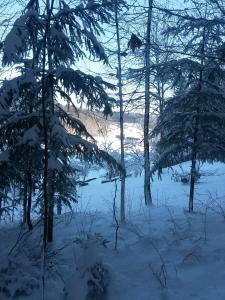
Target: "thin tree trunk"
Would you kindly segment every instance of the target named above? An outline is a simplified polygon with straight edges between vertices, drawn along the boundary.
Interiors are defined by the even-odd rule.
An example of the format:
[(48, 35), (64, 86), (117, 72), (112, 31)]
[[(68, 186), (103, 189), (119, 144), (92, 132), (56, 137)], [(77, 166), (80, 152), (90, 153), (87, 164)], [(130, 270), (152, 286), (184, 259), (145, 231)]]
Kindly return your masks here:
[[(190, 184), (189, 203), (189, 212), (193, 212), (194, 193), (196, 178), (196, 161), (198, 149), (198, 142), (199, 122), (199, 116), (200, 110), (199, 112), (199, 107), (200, 95), (197, 100), (196, 107), (196, 114), (194, 130), (193, 139), (192, 155), (191, 164), (191, 175)], [(204, 56), (205, 52), (205, 37), (206, 31), (205, 33), (205, 28), (204, 26), (203, 31), (202, 47), (201, 52), (201, 68), (199, 74), (199, 93), (201, 92), (203, 79)]]
[(46, 39), (44, 39), (44, 44), (43, 46), (44, 50), (43, 61), (43, 66), (42, 73), (43, 71), (42, 78), (42, 111), (44, 140), (44, 166), (43, 183), (43, 187), (44, 207), (44, 223), (43, 238), (44, 248), (46, 248), (47, 244), (47, 228), (48, 220), (47, 222), (48, 216), (48, 188), (47, 190), (48, 182), (48, 133), (47, 126), (46, 113), (45, 96), (46, 98), (45, 91), (45, 61), (46, 43)]
[(23, 224), (24, 224), (28, 223), (26, 222), (27, 214), (27, 182), (25, 178), (24, 184), (23, 199)]
[(48, 218), (49, 210), (48, 189), (48, 130), (47, 126), (46, 107), (47, 94), (46, 77), (45, 75), (46, 71), (46, 65), (47, 43), (47, 38), (49, 33), (50, 27), (50, 19), (53, 7), (54, 0), (52, 0), (51, 7), (50, 6), (49, 0), (47, 0), (47, 14), (46, 25), (43, 40), (43, 50), (42, 73), (42, 112), (43, 124), (44, 146), (44, 168), (43, 181), (44, 215), (44, 219), (43, 240), (44, 248), (45, 250), (47, 245), (48, 239)]
[(31, 214), (32, 198), (32, 175), (30, 171), (28, 171), (27, 174), (28, 188), (28, 192), (27, 205), (26, 220), (27, 224), (30, 231), (34, 228), (33, 227), (31, 220)]
[(2, 214), (3, 200), (3, 189), (0, 189), (0, 223), (2, 219)]
[(125, 185), (126, 181), (125, 162), (124, 140), (124, 112), (123, 103), (122, 82), (122, 74), (121, 57), (120, 36), (119, 26), (118, 15), (118, 2), (116, 2), (115, 15), (116, 31), (117, 49), (117, 53), (118, 67), (117, 71), (118, 85), (119, 90), (120, 112), (120, 150), (121, 158), (120, 160), (121, 166), (123, 170), (121, 173), (121, 182), (120, 201), (120, 217), (121, 223), (125, 223)]
[(191, 175), (190, 186), (189, 203), (189, 212), (193, 212), (193, 206), (194, 194), (195, 182), (196, 166), (196, 153), (193, 154), (193, 155), (191, 167)]
[(148, 15), (147, 25), (146, 38), (145, 59), (145, 102), (144, 123), (144, 192), (145, 204), (149, 207), (152, 203), (151, 191), (150, 182), (150, 171), (149, 140), (149, 125), (150, 103), (150, 42), (151, 28), (152, 12), (153, 0), (149, 0)]
[(54, 183), (53, 179), (54, 177), (54, 173), (52, 170), (51, 174), (50, 183), (48, 189), (49, 196), (48, 197), (49, 202), (48, 219), (48, 223), (47, 238), (47, 242), (52, 242), (53, 240), (53, 232), (54, 214)]
[[(48, 95), (48, 99), (50, 102), (50, 113), (52, 117), (54, 114), (54, 100), (53, 79), (53, 63), (51, 42), (50, 31), (50, 26), (47, 32), (47, 46), (48, 66), (48, 89), (47, 93)], [(54, 212), (54, 203), (55, 205), (54, 196), (54, 182), (55, 174), (53, 170), (51, 170), (49, 175), (48, 186), (49, 192), (48, 190), (49, 195), (48, 202), (49, 200), (48, 214), (48, 218), (47, 241), (52, 243), (53, 239), (53, 232)], [(48, 8), (48, 12), (49, 16), (51, 16), (54, 0), (52, 0), (51, 7), (49, 4)], [(51, 153), (51, 149), (49, 149), (50, 151)]]
[(49, 209), (48, 214), (48, 225), (47, 238), (47, 242), (52, 242), (53, 240), (53, 228), (54, 220), (53, 222), (54, 218), (54, 206), (52, 202), (54, 201), (50, 201)]
[(15, 182), (13, 182), (12, 184), (13, 188), (12, 186), (13, 191), (12, 204), (12, 219), (11, 219), (13, 224), (14, 220), (15, 209), (16, 203), (16, 189)]

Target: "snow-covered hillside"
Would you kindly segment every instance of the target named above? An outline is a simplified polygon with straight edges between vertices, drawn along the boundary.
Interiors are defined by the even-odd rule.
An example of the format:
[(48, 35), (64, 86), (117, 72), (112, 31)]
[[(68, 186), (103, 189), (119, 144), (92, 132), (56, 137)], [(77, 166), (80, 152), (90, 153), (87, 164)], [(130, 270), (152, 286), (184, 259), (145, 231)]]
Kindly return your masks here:
[[(90, 172), (89, 177), (100, 176), (95, 180), (91, 181), (88, 185), (79, 189), (79, 203), (75, 206), (73, 212), (66, 212), (55, 220), (55, 241), (49, 248), (47, 253), (45, 273), (45, 300), (60, 300), (64, 299), (77, 300), (89, 299), (104, 300), (147, 300), (152, 299), (175, 300), (188, 299), (221, 300), (225, 299), (225, 289), (224, 285), (225, 275), (225, 253), (224, 242), (225, 220), (225, 199), (224, 194), (225, 166), (221, 164), (204, 164), (201, 169), (201, 177), (196, 187), (195, 214), (190, 214), (186, 211), (189, 186), (172, 180), (172, 174), (176, 171), (180, 173), (188, 170), (190, 163), (186, 162), (182, 167), (177, 166), (173, 170), (164, 170), (161, 182), (156, 175), (152, 184), (154, 205), (150, 208), (145, 207), (143, 201), (143, 178), (140, 176), (127, 178), (127, 220), (126, 224), (118, 228), (117, 248), (115, 251), (116, 223), (112, 215), (114, 197), (116, 196), (116, 214), (118, 219), (119, 197), (119, 182), (101, 183), (104, 170)], [(0, 238), (5, 242), (0, 244), (0, 299), (41, 300), (41, 282), (42, 266), (40, 240), (40, 222), (34, 228), (34, 234), (23, 232), (18, 225), (1, 223)], [(103, 279), (107, 292), (103, 298), (84, 298), (90, 287), (87, 282), (102, 284)], [(104, 277), (98, 277), (91, 271), (97, 261), (104, 268)]]
[[(141, 124), (137, 123), (125, 123), (124, 126), (124, 130), (125, 146), (126, 152), (131, 152), (135, 147), (136, 151), (143, 151), (142, 134), (143, 136)], [(108, 127), (105, 135), (99, 135), (95, 136), (95, 138), (100, 148), (106, 149), (110, 151), (119, 151), (120, 149), (120, 128), (118, 123), (111, 123)]]

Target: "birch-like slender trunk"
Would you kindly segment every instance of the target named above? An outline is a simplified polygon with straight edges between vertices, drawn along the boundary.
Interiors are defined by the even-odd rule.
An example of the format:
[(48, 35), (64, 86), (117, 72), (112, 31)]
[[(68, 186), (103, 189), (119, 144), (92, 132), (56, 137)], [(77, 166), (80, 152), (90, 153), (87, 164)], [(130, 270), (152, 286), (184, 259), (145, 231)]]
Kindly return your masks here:
[(121, 223), (125, 223), (125, 185), (126, 181), (125, 162), (124, 140), (124, 111), (123, 102), (122, 73), (121, 56), (120, 35), (119, 25), (118, 14), (118, 4), (116, 0), (115, 17), (116, 33), (117, 49), (117, 53), (118, 67), (117, 71), (118, 85), (119, 92), (120, 114), (120, 154), (121, 159), (120, 160), (121, 166), (123, 170), (121, 173), (121, 181), (120, 200), (120, 219)]
[(151, 191), (150, 180), (150, 157), (149, 153), (150, 149), (149, 144), (149, 125), (150, 103), (150, 50), (151, 30), (152, 12), (153, 0), (149, 0), (148, 14), (147, 25), (146, 36), (145, 59), (145, 100), (144, 123), (144, 192), (145, 204), (149, 207), (152, 203)]

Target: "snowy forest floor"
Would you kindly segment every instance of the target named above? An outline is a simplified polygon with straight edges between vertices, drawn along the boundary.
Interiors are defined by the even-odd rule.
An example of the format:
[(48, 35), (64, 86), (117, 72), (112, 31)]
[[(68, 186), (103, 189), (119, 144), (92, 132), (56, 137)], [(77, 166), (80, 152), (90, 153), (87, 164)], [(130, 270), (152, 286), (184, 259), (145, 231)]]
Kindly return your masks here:
[[(101, 261), (109, 271), (109, 281), (107, 297), (97, 300), (180, 300), (185, 299), (208, 300), (225, 300), (225, 213), (225, 166), (221, 164), (204, 164), (201, 170), (203, 175), (196, 187), (195, 213), (189, 214), (186, 209), (188, 204), (188, 185), (177, 182), (171, 180), (171, 171), (165, 170), (161, 182), (156, 176), (152, 184), (154, 205), (149, 209), (144, 206), (142, 193), (143, 177), (131, 177), (127, 179), (127, 221), (125, 225), (119, 227), (117, 250), (115, 248), (116, 225), (112, 213), (112, 204), (115, 193), (115, 183), (101, 184), (101, 179), (97, 179), (81, 189), (80, 194), (80, 203), (74, 208), (74, 212), (66, 212), (55, 220), (55, 240), (49, 248), (47, 252), (45, 274), (45, 300), (83, 300), (87, 288), (84, 271), (96, 261)], [(40, 300), (41, 272), (41, 225), (37, 223), (32, 234), (22, 232), (18, 225), (2, 223), (0, 229), (0, 299)], [(117, 193), (117, 208), (119, 205), (119, 183)], [(187, 170), (191, 163), (185, 163), (182, 167)], [(3, 286), (8, 287), (1, 292)], [(180, 168), (176, 166), (177, 171), (180, 172)]]

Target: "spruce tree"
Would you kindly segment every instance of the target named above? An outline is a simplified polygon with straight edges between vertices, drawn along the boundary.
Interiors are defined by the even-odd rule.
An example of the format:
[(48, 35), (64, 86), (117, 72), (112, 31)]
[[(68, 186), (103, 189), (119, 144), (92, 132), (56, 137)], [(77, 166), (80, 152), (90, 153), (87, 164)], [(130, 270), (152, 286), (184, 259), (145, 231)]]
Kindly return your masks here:
[[(46, 1), (30, 0), (22, 15), (16, 20), (3, 45), (3, 65), (17, 66), (20, 72), (19, 76), (4, 82), (0, 92), (0, 116), (1, 124), (0, 128), (4, 151), (8, 153), (7, 164), (11, 164), (13, 168), (19, 170), (20, 180), (24, 187), (24, 209), (30, 212), (33, 190), (38, 189), (39, 195), (38, 199), (42, 199), (41, 208), (44, 224), (44, 232), (43, 237), (44, 245), (53, 240), (53, 226), (54, 208), (57, 203), (63, 202), (68, 204), (76, 199), (75, 194), (75, 183), (71, 175), (74, 171), (70, 163), (71, 158), (76, 157), (82, 160), (89, 160), (93, 162), (106, 160), (113, 169), (117, 164), (107, 153), (98, 149), (93, 140), (78, 117), (72, 117), (62, 107), (59, 102), (60, 97), (74, 106), (74, 96), (80, 101), (84, 101), (89, 109), (103, 109), (105, 115), (111, 113), (112, 100), (107, 94), (106, 89), (115, 88), (100, 77), (87, 74), (76, 68), (77, 62), (89, 55), (107, 64), (107, 58), (103, 48), (96, 38), (102, 31), (102, 23), (109, 21), (113, 7), (111, 1), (90, 1), (71, 7), (66, 1), (58, 0)], [(27, 219), (30, 230), (32, 226)]]
[(189, 57), (171, 61), (165, 66), (165, 70), (174, 76), (174, 87), (175, 93), (169, 100), (164, 110), (160, 116), (151, 137), (156, 137), (160, 135), (156, 150), (160, 154), (151, 171), (160, 170), (164, 167), (173, 165), (187, 160), (191, 161), (190, 179), (189, 212), (193, 211), (194, 188), (197, 177), (196, 160), (207, 161), (224, 161), (225, 139), (224, 140), (225, 124), (225, 119), (223, 115), (225, 108), (224, 79), (224, 71), (216, 51), (222, 42), (218, 34), (220, 27), (217, 23), (207, 21), (207, 12), (205, 9), (205, 15), (198, 18), (194, 17), (182, 17), (178, 18), (178, 24), (177, 28), (170, 28), (168, 33), (177, 34), (186, 39), (186, 46), (184, 52)]

